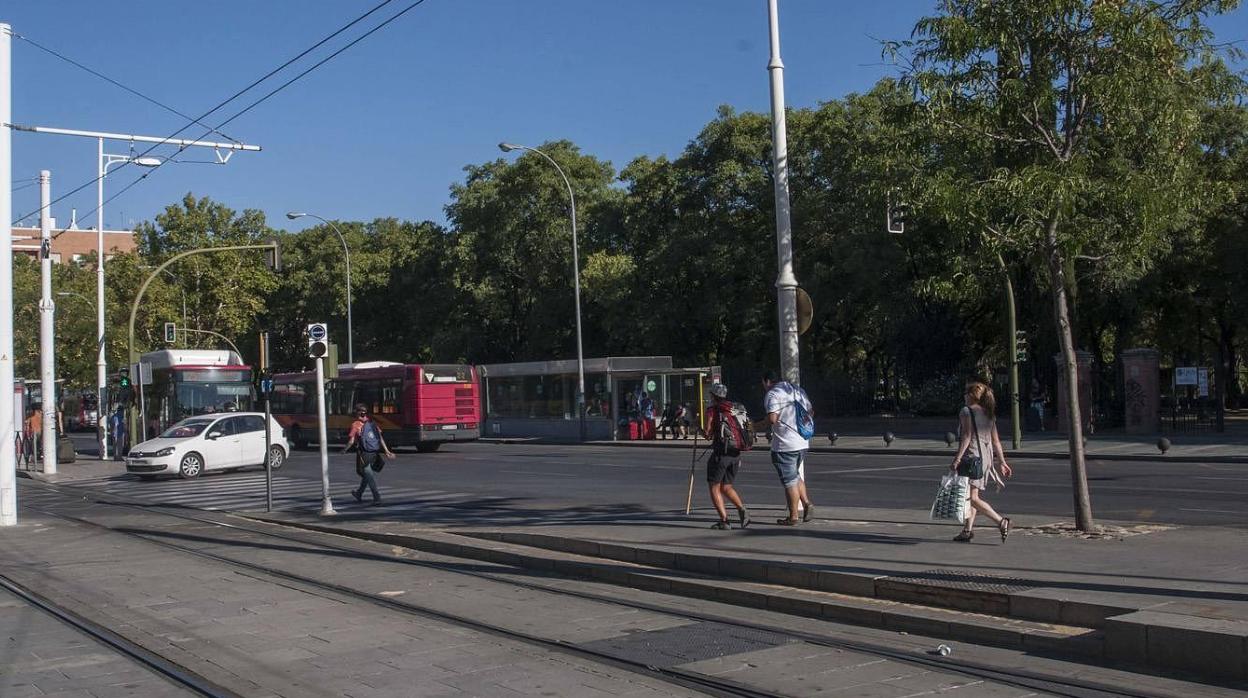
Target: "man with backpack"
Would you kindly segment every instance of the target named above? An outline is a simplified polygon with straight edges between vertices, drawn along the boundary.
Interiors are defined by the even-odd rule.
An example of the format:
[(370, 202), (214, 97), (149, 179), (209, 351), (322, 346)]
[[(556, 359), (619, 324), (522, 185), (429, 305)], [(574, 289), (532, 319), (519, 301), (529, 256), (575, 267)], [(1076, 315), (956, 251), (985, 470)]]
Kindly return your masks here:
[[(807, 494), (802, 468), (814, 431), (812, 406), (806, 393), (801, 387), (785, 381), (779, 381), (774, 373), (768, 372), (762, 380), (766, 392), (765, 407), (768, 414), (766, 421), (772, 430), (771, 459), (784, 488), (788, 510), (788, 516), (776, 522), (781, 525), (792, 526), (813, 518), (814, 508)], [(804, 508), (799, 520), (799, 506)]]
[(366, 486), (370, 489), (373, 499), (372, 506), (379, 506), (381, 502), (375, 476), (384, 466), (383, 456), (394, 459), (394, 454), (385, 443), (381, 428), (369, 416), (366, 405), (359, 403), (355, 405), (355, 418), (349, 431), (348, 440), (344, 453), (357, 445), (356, 471), (361, 480), (358, 488), (352, 491), (352, 495), (357, 502), (362, 502), (363, 493)]
[(727, 400), (727, 387), (717, 382), (710, 387), (712, 403), (706, 410), (704, 436), (711, 442), (711, 453), (707, 463), (707, 478), (711, 499), (719, 518), (718, 522), (711, 527), (717, 530), (728, 530), (730, 526), (724, 502), (725, 497), (737, 508), (740, 527), (745, 528), (751, 523), (748, 511), (733, 485), (741, 460), (741, 454), (752, 447), (753, 441), (752, 427), (743, 408)]

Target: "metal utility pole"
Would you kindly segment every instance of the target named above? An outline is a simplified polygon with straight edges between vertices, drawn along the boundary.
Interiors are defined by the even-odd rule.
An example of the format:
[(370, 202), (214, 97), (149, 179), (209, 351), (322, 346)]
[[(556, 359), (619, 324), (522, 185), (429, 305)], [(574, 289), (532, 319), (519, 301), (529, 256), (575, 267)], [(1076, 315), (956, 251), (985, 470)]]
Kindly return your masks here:
[(41, 296), (39, 304), (40, 316), (40, 360), (42, 417), (42, 467), (45, 474), (57, 473), (57, 402), (55, 376), (54, 322), (55, 304), (52, 295), (51, 233), (53, 221), (50, 215), (50, 171), (42, 170), (39, 176), (41, 204), (40, 215), (41, 237)]
[(13, 391), (14, 385), (12, 240), (12, 162), (11, 129), (6, 127), (11, 121), (11, 52), (12, 32), (9, 24), (0, 22), (0, 243), (0, 344), (0, 526), (13, 526), (17, 525), (15, 422)]
[(218, 164), (225, 164), (235, 151), (261, 151), (261, 146), (238, 143), (227, 143), (108, 132), (102, 132), (11, 124), (11, 129), (36, 133), (88, 137), (97, 139), (97, 204), (96, 217), (97, 239), (97, 374), (98, 410), (101, 417), (99, 427), (100, 458), (108, 460), (108, 435), (107, 424), (103, 417), (107, 404), (106, 318), (105, 297), (105, 267), (106, 248), (104, 240), (104, 207), (103, 184), (111, 165), (129, 163), (144, 167), (157, 167), (163, 164), (163, 160), (157, 157), (105, 154), (104, 140), (117, 140), (175, 146), (181, 149), (192, 147), (214, 148)]
[(268, 377), (268, 332), (261, 332), (259, 336), (259, 361), (261, 392), (264, 400), (265, 442), (266, 512), (272, 513), (272, 462), (271, 457), (272, 439), (270, 423), (271, 419), (271, 382)]
[(329, 516), (337, 514), (332, 505), (329, 487), (327, 434), (324, 381), (325, 383), (324, 356), (316, 357), (316, 377), (319, 447), (322, 481), (322, 493), (323, 497), (320, 515)]
[(778, 274), (776, 282), (781, 369), (783, 379), (794, 384), (800, 384), (799, 338), (797, 309), (797, 296), (798, 282), (793, 271), (793, 258), (787, 154), (787, 138), (783, 74), (784, 67), (780, 55), (777, 0), (768, 0), (770, 47), (769, 73), (771, 101)]

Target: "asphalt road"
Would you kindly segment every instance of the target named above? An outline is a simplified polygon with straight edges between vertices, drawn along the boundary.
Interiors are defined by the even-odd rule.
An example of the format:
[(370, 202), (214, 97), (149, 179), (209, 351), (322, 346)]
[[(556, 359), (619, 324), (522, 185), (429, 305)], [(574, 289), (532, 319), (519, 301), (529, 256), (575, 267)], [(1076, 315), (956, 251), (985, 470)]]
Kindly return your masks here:
[[(384, 494), (386, 486), (468, 493), (510, 501), (518, 505), (564, 506), (616, 511), (672, 510), (684, 508), (692, 448), (681, 449), (479, 443), (450, 444), (432, 455), (403, 450), (378, 478)], [(1099, 520), (1211, 525), (1248, 526), (1248, 464), (1166, 463), (1143, 461), (1089, 461), (1089, 478), (1094, 511)], [(821, 515), (833, 515), (837, 506), (927, 510), (949, 457), (866, 454), (811, 453), (807, 463), (807, 485)], [(1070, 519), (1073, 507), (1068, 461), (1020, 458), (1010, 461), (1016, 473), (1004, 492), (989, 492), (987, 498), (1002, 513), (1052, 516), (1055, 520)], [(765, 449), (747, 454), (736, 485), (749, 506), (782, 508), (784, 498)], [(293, 453), (282, 475), (319, 479), (319, 454), (314, 449)], [(330, 450), (331, 480), (354, 484), (354, 456), (339, 454), (340, 447)], [(708, 507), (704, 481), (704, 461), (698, 461), (693, 504)], [(79, 450), (93, 450), (85, 436)]]

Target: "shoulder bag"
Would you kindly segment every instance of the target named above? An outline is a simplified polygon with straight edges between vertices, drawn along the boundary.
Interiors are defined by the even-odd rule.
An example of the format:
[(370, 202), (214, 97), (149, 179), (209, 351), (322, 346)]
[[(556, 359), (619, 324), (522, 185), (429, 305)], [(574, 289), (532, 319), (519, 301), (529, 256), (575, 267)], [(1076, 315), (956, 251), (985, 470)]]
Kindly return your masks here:
[(972, 425), (976, 454), (972, 455), (969, 451), (964, 453), (956, 469), (957, 475), (973, 480), (979, 480), (984, 478), (984, 462), (982, 456), (982, 449), (979, 438), (975, 413), (967, 407)]

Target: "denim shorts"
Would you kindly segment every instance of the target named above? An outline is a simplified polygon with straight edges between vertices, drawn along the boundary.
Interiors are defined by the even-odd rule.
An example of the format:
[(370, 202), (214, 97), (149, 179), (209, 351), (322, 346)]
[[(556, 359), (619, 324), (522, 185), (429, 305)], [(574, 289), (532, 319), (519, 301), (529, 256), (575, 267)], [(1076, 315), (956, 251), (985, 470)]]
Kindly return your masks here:
[(771, 451), (771, 461), (783, 485), (786, 489), (797, 485), (800, 478), (799, 469), (804, 457), (805, 450), (796, 451)]

